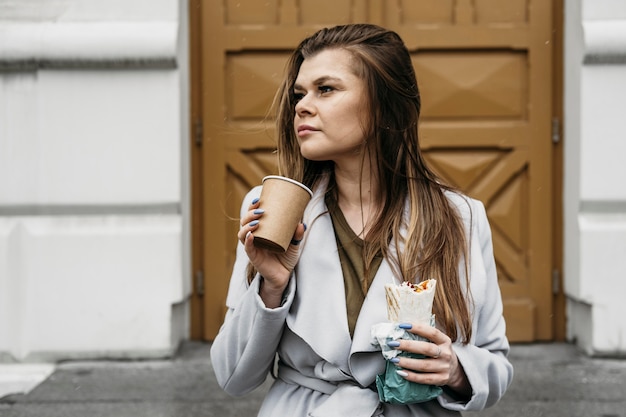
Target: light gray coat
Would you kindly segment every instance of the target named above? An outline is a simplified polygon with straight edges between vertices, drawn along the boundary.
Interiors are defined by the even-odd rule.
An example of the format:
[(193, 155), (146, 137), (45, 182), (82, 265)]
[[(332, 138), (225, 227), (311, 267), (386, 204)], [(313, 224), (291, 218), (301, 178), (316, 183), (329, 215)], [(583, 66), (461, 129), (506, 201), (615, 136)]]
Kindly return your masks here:
[[(478, 201), (452, 193), (447, 195), (462, 215), (470, 243), (470, 285), (473, 298), (473, 335), (470, 345), (454, 344), (454, 349), (472, 387), (472, 398), (467, 402), (459, 402), (445, 393), (430, 402), (406, 406), (379, 403), (377, 392), (369, 388), (375, 380), (376, 375), (384, 371), (385, 361), (379, 350), (371, 344), (370, 329), (373, 324), (387, 321), (384, 284), (395, 280), (389, 264), (384, 260), (375, 277), (362, 307), (352, 340), (348, 328), (343, 279), (332, 223), (323, 199), (324, 187), (318, 187), (304, 215), (304, 221), (308, 226), (305, 238), (301, 244), (301, 256), (290, 281), (283, 306), (267, 310), (259, 296), (259, 276), (248, 286), (245, 272), (248, 261), (243, 245), (239, 243), (227, 300), (228, 311), (224, 323), (211, 348), (211, 360), (219, 383), (230, 395), (244, 395), (260, 385), (274, 366), (276, 352), (280, 359), (278, 377), (272, 386), (258, 416), (368, 417), (373, 416), (401, 417), (416, 416), (459, 416), (463, 410), (479, 410), (496, 403), (506, 391), (512, 379), (513, 369), (507, 358), (509, 347), (505, 334), (505, 325), (492, 248), (491, 233), (483, 205)], [(242, 207), (242, 216), (252, 199), (260, 195), (260, 187), (256, 187), (245, 198)]]

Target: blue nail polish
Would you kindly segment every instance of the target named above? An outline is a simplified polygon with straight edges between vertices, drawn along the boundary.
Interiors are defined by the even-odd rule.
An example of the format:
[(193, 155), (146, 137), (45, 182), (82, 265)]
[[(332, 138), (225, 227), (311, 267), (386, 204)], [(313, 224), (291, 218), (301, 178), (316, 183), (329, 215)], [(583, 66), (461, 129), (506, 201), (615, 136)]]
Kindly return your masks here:
[(254, 210), (253, 213), (256, 214), (263, 214), (265, 212), (264, 209), (259, 209), (261, 208)]
[(387, 342), (387, 344), (389, 347), (395, 348), (400, 346), (400, 342), (396, 341), (391, 341)]
[(401, 323), (397, 326), (402, 329), (406, 329), (407, 330), (412, 328), (412, 324), (410, 323)]
[(400, 362), (400, 359), (396, 357), (394, 357), (390, 359), (390, 363), (391, 362), (396, 364)]
[(259, 202), (260, 200), (260, 198), (255, 198), (251, 201), (251, 205), (253, 205)]
[(258, 220), (254, 220), (252, 221), (251, 221), (248, 225), (252, 227), (253, 226), (255, 226), (259, 224), (259, 221)]
[(303, 223), (304, 231), (308, 230), (307, 229), (307, 227), (306, 223)]

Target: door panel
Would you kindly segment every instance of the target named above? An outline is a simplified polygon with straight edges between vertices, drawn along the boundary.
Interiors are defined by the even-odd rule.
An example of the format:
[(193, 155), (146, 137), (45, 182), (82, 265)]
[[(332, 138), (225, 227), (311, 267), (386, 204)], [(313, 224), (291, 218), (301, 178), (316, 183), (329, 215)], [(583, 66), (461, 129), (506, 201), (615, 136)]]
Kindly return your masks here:
[(505, 2), (497, 0), (282, 0), (225, 0), (202, 2), (202, 83), (204, 142), (202, 150), (203, 180), (208, 186), (204, 193), (205, 287), (212, 290), (204, 298), (205, 339), (212, 339), (221, 323), (229, 272), (233, 261), (240, 202), (246, 192), (268, 174), (276, 172), (272, 120), (267, 112), (279, 83), (288, 54), (305, 37), (321, 27), (337, 24), (367, 21), (388, 27), (401, 34), (411, 53), (422, 95), (421, 144), (429, 163), (446, 180), (485, 203), (492, 228), (494, 248), (508, 327), (507, 332), (512, 341), (550, 340), (552, 336), (551, 251), (552, 231), (551, 128), (551, 1), (512, 0)]
[(550, 2), (477, 0), (439, 2), (431, 8), (432, 20), (428, 21), (424, 12), (425, 2), (401, 2), (404, 10), (395, 9), (393, 1), (387, 5), (397, 20), (386, 25), (402, 34), (411, 52), (422, 94), (423, 112), (421, 128), (422, 146), (428, 161), (441, 176), (470, 195), (485, 203), (492, 229), (494, 250), (504, 302), (508, 336), (513, 341), (548, 340), (552, 338), (551, 271), (551, 213), (552, 208), (551, 151), (551, 9)]

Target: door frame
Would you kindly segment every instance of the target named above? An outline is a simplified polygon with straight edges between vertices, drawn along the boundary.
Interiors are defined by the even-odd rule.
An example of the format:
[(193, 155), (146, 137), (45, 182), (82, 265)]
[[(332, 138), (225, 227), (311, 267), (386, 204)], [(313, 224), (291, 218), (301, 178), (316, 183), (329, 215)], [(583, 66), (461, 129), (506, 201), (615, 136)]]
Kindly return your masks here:
[(564, 47), (564, 0), (553, 0), (553, 63), (552, 68), (553, 86), (552, 99), (553, 131), (554, 144), (552, 164), (553, 168), (553, 223), (553, 289), (553, 341), (566, 341), (566, 299), (564, 291), (563, 262), (563, 232), (564, 228), (563, 221), (563, 130), (564, 113), (563, 111), (564, 85), (563, 53)]
[[(222, 298), (217, 295), (228, 287), (227, 267), (221, 262), (211, 262), (211, 259), (223, 260), (225, 255), (226, 221), (205, 218), (209, 212), (223, 212), (217, 198), (208, 198), (209, 195), (224, 195), (225, 177), (220, 164), (209, 163), (217, 158), (224, 158), (224, 151), (217, 142), (205, 137), (204, 127), (221, 112), (210, 98), (215, 92), (203, 91), (203, 77), (210, 72), (210, 67), (223, 65), (221, 58), (202, 53), (210, 49), (209, 27), (221, 16), (210, 12), (210, 7), (205, 0), (189, 0), (190, 102), (191, 186), (191, 245), (192, 265), (190, 309), (190, 338), (196, 340), (211, 340), (217, 332), (225, 311)], [(552, 116), (555, 138), (562, 138), (554, 143), (552, 156), (553, 184), (552, 258), (553, 276), (552, 294), (553, 340), (562, 342), (566, 337), (565, 298), (563, 288), (563, 206), (562, 202), (563, 180), (563, 147), (562, 143), (563, 99), (563, 20), (564, 0), (553, 0), (553, 8), (552, 99)]]

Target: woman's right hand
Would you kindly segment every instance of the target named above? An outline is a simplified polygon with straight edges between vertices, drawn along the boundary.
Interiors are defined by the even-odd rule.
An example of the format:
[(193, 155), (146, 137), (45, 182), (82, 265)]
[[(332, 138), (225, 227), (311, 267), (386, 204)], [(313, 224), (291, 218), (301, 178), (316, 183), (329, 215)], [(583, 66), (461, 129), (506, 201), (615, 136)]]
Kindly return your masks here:
[(303, 238), (306, 227), (302, 222), (297, 226), (291, 243), (285, 253), (278, 253), (254, 246), (254, 233), (265, 211), (259, 207), (259, 199), (255, 198), (251, 203), (247, 212), (241, 220), (241, 227), (238, 233), (238, 239), (244, 246), (249, 259), (252, 264), (263, 278), (260, 290), (260, 295), (267, 308), (274, 308), (280, 306), (284, 291), (288, 284), (292, 272), (299, 258), (299, 243)]

